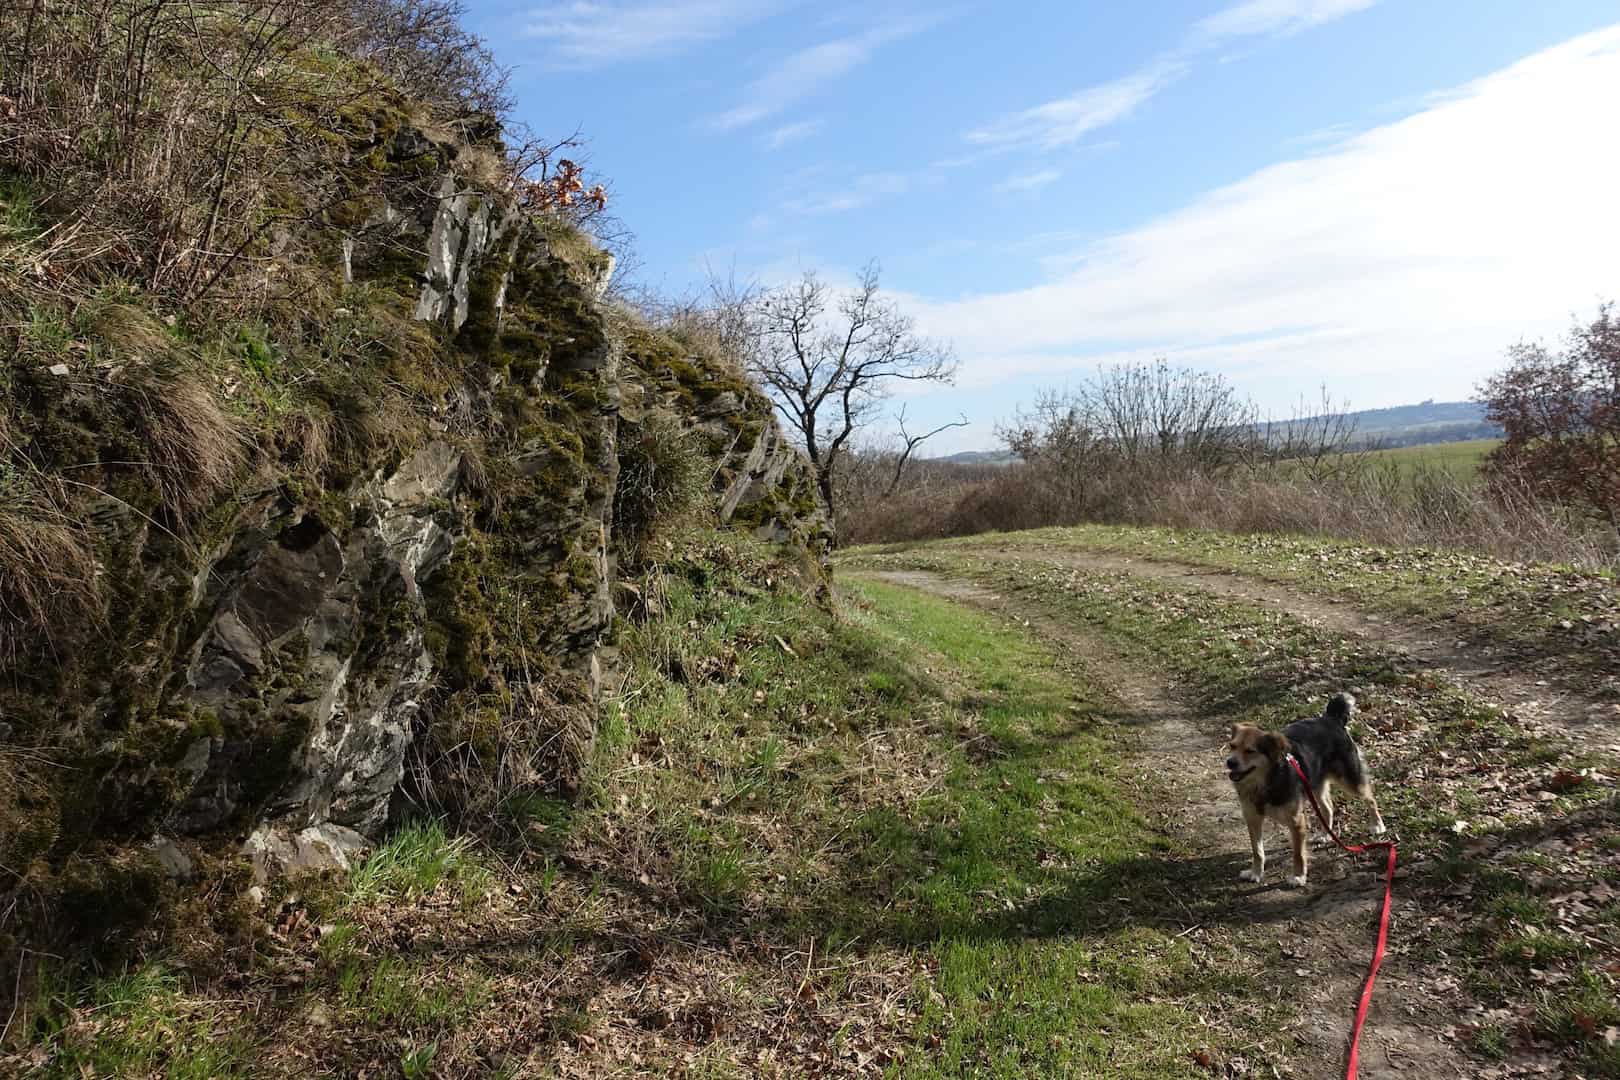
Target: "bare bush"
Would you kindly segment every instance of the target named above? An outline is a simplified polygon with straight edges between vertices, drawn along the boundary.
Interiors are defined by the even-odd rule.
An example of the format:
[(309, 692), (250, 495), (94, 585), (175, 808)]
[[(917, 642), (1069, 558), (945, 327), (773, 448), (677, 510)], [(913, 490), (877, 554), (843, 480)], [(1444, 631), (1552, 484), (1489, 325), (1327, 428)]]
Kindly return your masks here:
[(1269, 468), (1274, 474), (1280, 470), (1319, 485), (1346, 478), (1362, 471), (1373, 453), (1382, 448), (1383, 442), (1362, 438), (1347, 403), (1334, 403), (1324, 386), (1318, 401), (1312, 404), (1302, 399), (1296, 406), (1291, 417), (1282, 421), (1268, 419), (1262, 428), (1260, 446), (1263, 452), (1256, 464), (1261, 469)]
[(1511, 559), (1559, 560), (1590, 567), (1613, 566), (1620, 557), (1613, 533), (1594, 524), (1588, 511), (1549, 500), (1528, 478), (1500, 472), (1488, 484), (1444, 469), (1390, 461), (1371, 453), (1341, 409), (1303, 407), (1287, 422), (1257, 425), (1252, 408), (1216, 378), (1172, 370), (1161, 364), (1109, 372), (1076, 390), (1045, 394), (998, 432), (1019, 463), (974, 471), (924, 470), (891, 496), (859, 499), (843, 534), (852, 542), (908, 541), (1089, 522), (1342, 537), (1380, 544), (1471, 549)]
[(515, 105), (508, 91), (509, 73), (497, 63), (484, 41), (461, 26), (468, 9), (460, 0), (349, 0), (342, 38), (354, 55), (374, 63), (386, 77), (412, 98), (433, 105), (456, 116), (498, 118), (507, 115)]

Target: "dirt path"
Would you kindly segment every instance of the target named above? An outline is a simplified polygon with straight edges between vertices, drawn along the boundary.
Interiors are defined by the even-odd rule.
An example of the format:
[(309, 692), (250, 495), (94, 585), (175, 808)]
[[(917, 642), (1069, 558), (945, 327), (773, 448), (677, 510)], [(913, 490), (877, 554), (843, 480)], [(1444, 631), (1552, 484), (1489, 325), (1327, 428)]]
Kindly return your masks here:
[[(1266, 885), (1239, 884), (1235, 874), (1248, 860), (1247, 836), (1229, 784), (1220, 772), (1221, 736), (1209, 725), (1195, 725), (1165, 679), (1128, 660), (1104, 640), (976, 584), (921, 571), (861, 571), (858, 575), (923, 591), (1015, 619), (1074, 657), (1093, 681), (1122, 701), (1128, 722), (1138, 731), (1143, 789), (1165, 794), (1144, 808), (1194, 851), (1231, 861), (1233, 899), (1254, 922), (1271, 926), (1293, 978), (1276, 992), (1299, 998), (1292, 1036), (1302, 1044), (1310, 1077), (1341, 1075), (1350, 1019), (1365, 973), (1381, 892), (1380, 880), (1371, 866), (1326, 847), (1326, 837), (1313, 835), (1311, 886), (1304, 890), (1282, 889), (1279, 856), (1273, 855)], [(1449, 1021), (1400, 955), (1403, 935), (1416, 931), (1416, 919), (1398, 923), (1392, 935), (1393, 952), (1382, 970), (1362, 1046), (1362, 1078), (1467, 1077), (1473, 1064), (1437, 1037)], [(1268, 848), (1286, 858), (1286, 843), (1280, 835), (1269, 836)], [(1219, 934), (1220, 928), (1191, 930), (1192, 934)]]
[(1277, 609), (1316, 626), (1404, 655), (1412, 664), (1500, 706), (1529, 729), (1562, 736), (1590, 748), (1620, 753), (1614, 706), (1548, 680), (1507, 669), (1512, 657), (1507, 649), (1458, 641), (1446, 623), (1422, 625), (1360, 610), (1351, 604), (1310, 595), (1288, 586), (1247, 577), (1235, 571), (1118, 554), (1046, 547), (985, 546), (964, 549), (1000, 561), (1028, 560), (1092, 571), (1124, 573), (1167, 584), (1191, 587)]

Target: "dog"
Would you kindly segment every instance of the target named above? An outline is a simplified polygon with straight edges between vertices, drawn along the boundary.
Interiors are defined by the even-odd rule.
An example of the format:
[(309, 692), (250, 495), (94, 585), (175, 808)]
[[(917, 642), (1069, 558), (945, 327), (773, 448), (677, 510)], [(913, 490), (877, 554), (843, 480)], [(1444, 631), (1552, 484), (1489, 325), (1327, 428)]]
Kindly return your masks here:
[(1373, 833), (1381, 835), (1386, 831), (1359, 748), (1346, 730), (1355, 709), (1355, 699), (1348, 693), (1334, 694), (1321, 716), (1292, 722), (1278, 734), (1247, 724), (1233, 725), (1225, 767), (1240, 802), (1249, 833), (1252, 855), (1252, 865), (1240, 873), (1240, 880), (1261, 883), (1266, 862), (1262, 830), (1267, 818), (1286, 825), (1290, 832), (1293, 861), (1292, 874), (1285, 879), (1289, 887), (1304, 887), (1307, 873), (1306, 814), (1310, 812), (1309, 801), (1297, 774), (1286, 759), (1291, 752), (1299, 763), (1328, 818), (1329, 830), (1338, 832), (1331, 792), (1333, 786), (1354, 794), (1370, 805), (1374, 818)]

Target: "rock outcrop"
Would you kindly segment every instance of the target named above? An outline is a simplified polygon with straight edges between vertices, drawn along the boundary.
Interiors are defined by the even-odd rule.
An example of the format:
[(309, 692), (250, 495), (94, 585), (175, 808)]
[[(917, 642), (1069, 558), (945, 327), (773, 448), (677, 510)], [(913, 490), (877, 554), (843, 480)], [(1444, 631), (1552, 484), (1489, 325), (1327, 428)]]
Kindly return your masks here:
[[(206, 860), (242, 853), (262, 879), (292, 868), (348, 867), (393, 814), (415, 753), (508, 752), (515, 724), (556, 726), (547, 756), (524, 756), (537, 784), (567, 791), (589, 742), (614, 615), (615, 499), (622, 436), (657, 415), (681, 425), (705, 459), (715, 517), (769, 539), (823, 551), (828, 537), (807, 464), (783, 436), (762, 393), (733, 371), (662, 333), (609, 314), (601, 299), (613, 262), (566, 227), (521, 213), (456, 172), (456, 151), (402, 125), (369, 136), (406, 178), (345, 208), (308, 246), (329, 252), (335, 280), (372, 298), (398, 329), (388, 379), (419, 382), (409, 422), (396, 422), (363, 388), (358, 362), (341, 370), (331, 422), (353, 465), (305, 466), (313, 444), (261, 453), (235, 486), (213, 498), (191, 533), (162, 523), (161, 493), (121, 495), (109, 473), (107, 499), (86, 502), (111, 597), (106, 624), (74, 651), (37, 650), (0, 688), (0, 747), (11, 790), (0, 797), (0, 906), (25, 893), (59, 913), (67, 935), (95, 924), (98, 904), (159, 906), (165, 879), (189, 879)], [(59, 467), (110, 456), (92, 403), (59, 398), (36, 430), (56, 432)]]

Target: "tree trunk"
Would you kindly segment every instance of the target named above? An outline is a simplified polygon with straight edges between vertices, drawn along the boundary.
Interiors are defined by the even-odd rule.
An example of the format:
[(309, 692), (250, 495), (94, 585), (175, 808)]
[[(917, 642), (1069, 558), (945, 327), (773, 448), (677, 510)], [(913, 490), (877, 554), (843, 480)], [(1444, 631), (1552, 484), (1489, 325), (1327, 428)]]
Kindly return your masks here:
[(830, 522), (833, 526), (833, 534), (836, 539), (837, 514), (834, 505), (833, 493), (834, 489), (832, 472), (830, 468), (823, 467), (816, 470), (817, 484), (823, 505), (826, 510)]

